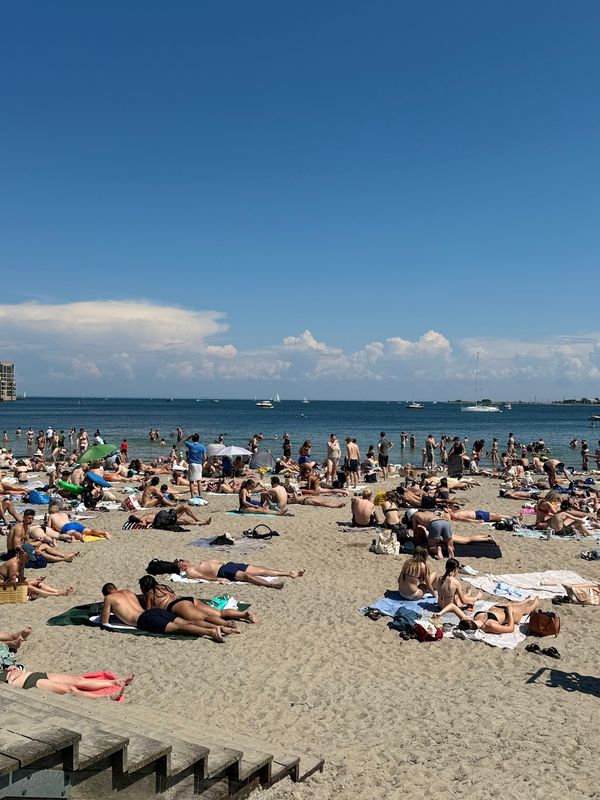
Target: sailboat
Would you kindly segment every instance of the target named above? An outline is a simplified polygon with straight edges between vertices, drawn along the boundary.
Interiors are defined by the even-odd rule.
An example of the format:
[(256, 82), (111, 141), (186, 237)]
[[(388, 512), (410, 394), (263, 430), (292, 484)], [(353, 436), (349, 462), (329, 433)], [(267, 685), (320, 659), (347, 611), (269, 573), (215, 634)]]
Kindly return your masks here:
[(472, 412), (491, 413), (500, 412), (499, 407), (492, 405), (484, 405), (479, 403), (479, 353), (478, 351), (476, 362), (476, 400), (475, 405), (461, 407), (461, 412)]
[(306, 395), (302, 401), (303, 404), (308, 404), (310, 401), (309, 402), (307, 398)]
[(273, 399), (273, 402), (276, 403), (280, 403), (281, 401), (280, 397), (278, 393), (276, 393)]

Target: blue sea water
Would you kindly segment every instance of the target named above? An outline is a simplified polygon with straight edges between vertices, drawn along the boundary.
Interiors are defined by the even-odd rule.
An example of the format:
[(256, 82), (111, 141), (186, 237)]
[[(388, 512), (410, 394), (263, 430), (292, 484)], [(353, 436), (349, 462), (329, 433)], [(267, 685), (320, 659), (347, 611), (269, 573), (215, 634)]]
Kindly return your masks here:
[[(0, 432), (6, 430), (9, 436), (9, 445), (17, 455), (26, 453), (25, 435), (16, 440), (15, 431), (18, 426), (24, 433), (30, 425), (36, 432), (49, 426), (67, 432), (70, 427), (85, 427), (90, 436), (98, 427), (106, 441), (119, 444), (123, 437), (128, 439), (130, 457), (140, 456), (146, 458), (168, 455), (176, 426), (180, 426), (186, 434), (197, 430), (206, 444), (224, 433), (226, 443), (245, 446), (254, 432), (263, 432), (263, 447), (271, 450), (277, 458), (281, 453), (283, 431), (291, 434), (294, 455), (304, 439), (312, 439), (314, 457), (322, 458), (325, 453), (325, 443), (331, 432), (335, 432), (340, 440), (349, 435), (357, 438), (363, 455), (370, 444), (376, 445), (379, 433), (382, 429), (395, 444), (390, 461), (420, 463), (421, 448), (428, 433), (467, 437), (472, 441), (483, 437), (489, 447), (493, 436), (498, 438), (501, 452), (511, 431), (518, 442), (528, 443), (541, 437), (555, 454), (571, 465), (579, 466), (579, 454), (568, 448), (572, 437), (586, 438), (593, 454), (600, 434), (600, 427), (592, 429), (588, 418), (596, 409), (592, 407), (542, 404), (514, 404), (512, 410), (494, 414), (463, 413), (459, 404), (427, 403), (423, 410), (407, 410), (404, 403), (391, 402), (315, 401), (305, 404), (298, 400), (284, 400), (272, 409), (258, 409), (253, 400), (175, 400), (100, 398), (50, 398), (34, 397), (11, 403), (0, 403)], [(400, 453), (400, 434), (402, 430), (416, 435), (417, 450)], [(148, 431), (157, 427), (168, 443), (166, 447), (149, 441)]]

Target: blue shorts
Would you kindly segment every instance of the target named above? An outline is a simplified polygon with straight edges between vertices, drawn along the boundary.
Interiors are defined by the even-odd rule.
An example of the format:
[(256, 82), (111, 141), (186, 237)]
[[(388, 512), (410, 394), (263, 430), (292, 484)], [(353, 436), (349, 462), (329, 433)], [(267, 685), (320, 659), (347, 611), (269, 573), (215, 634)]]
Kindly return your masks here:
[(299, 465), (310, 462), (310, 458), (307, 456), (300, 456), (298, 459), (298, 463)]
[(144, 611), (138, 618), (137, 623), (137, 629), (152, 633), (164, 633), (168, 624), (177, 618), (176, 614), (165, 609), (152, 609)]
[(82, 533), (86, 529), (81, 523), (77, 522), (69, 522), (64, 525), (61, 530), (61, 534), (67, 534), (73, 531), (75, 532)]
[(246, 563), (227, 562), (220, 567), (217, 574), (217, 578), (223, 578), (233, 582), (235, 581), (237, 572), (245, 572), (249, 565)]
[(358, 472), (359, 470), (360, 465), (359, 460), (355, 459), (350, 459), (349, 462), (349, 471), (352, 472)]
[(428, 538), (434, 540), (442, 540), (447, 541), (452, 538), (452, 532), (450, 523), (446, 520), (439, 519), (431, 522), (428, 527)]
[(476, 520), (485, 522), (489, 522), (490, 520), (490, 512), (485, 511), (481, 510), (476, 510), (475, 514)]

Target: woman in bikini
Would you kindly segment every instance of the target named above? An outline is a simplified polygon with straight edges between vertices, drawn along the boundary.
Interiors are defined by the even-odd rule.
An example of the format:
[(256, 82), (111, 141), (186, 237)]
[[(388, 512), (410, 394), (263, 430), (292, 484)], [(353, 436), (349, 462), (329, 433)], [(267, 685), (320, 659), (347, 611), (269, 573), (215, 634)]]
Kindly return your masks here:
[(255, 615), (249, 611), (239, 611), (231, 609), (220, 611), (192, 597), (179, 597), (168, 587), (158, 583), (153, 576), (145, 575), (138, 581), (142, 595), (142, 604), (145, 609), (160, 608), (174, 613), (188, 621), (221, 629), (222, 634), (241, 633), (235, 626), (235, 620), (240, 620), (250, 623), (254, 623), (258, 620)]
[[(64, 695), (69, 694), (95, 699), (99, 697), (106, 696), (114, 700), (119, 700), (123, 694), (125, 687), (131, 683), (134, 678), (133, 674), (126, 677), (113, 679), (89, 677), (84, 675), (74, 675), (63, 673), (52, 673), (27, 671), (18, 666), (12, 666), (0, 672), (0, 683), (7, 683), (16, 687), (25, 689), (38, 688), (58, 694)], [(106, 689), (110, 690), (102, 695), (89, 693)]]
[(504, 604), (493, 605), (486, 611), (478, 611), (471, 617), (454, 603), (447, 604), (436, 616), (440, 617), (447, 613), (453, 613), (460, 618), (459, 630), (480, 630), (486, 633), (497, 634), (512, 633), (521, 620), (539, 606), (539, 598), (532, 598), (518, 602), (508, 601)]
[(238, 495), (239, 499), (239, 504), (238, 513), (255, 513), (273, 515), (284, 515), (288, 512), (285, 510), (274, 510), (263, 507), (259, 500), (253, 500), (251, 496), (256, 484), (253, 479), (248, 479), (241, 483)]
[(427, 548), (418, 546), (415, 549), (414, 555), (403, 564), (398, 580), (398, 592), (404, 599), (411, 600), (417, 600), (422, 598), (426, 592), (435, 595), (434, 581), (436, 576), (430, 572), (426, 562), (428, 555)]
[(438, 604), (441, 610), (450, 604), (454, 604), (463, 609), (472, 609), (475, 602), (483, 596), (482, 591), (472, 596), (463, 592), (463, 588), (460, 580), (458, 577), (460, 565), (458, 561), (454, 558), (450, 558), (446, 561), (445, 572), (436, 582), (436, 587), (438, 598)]

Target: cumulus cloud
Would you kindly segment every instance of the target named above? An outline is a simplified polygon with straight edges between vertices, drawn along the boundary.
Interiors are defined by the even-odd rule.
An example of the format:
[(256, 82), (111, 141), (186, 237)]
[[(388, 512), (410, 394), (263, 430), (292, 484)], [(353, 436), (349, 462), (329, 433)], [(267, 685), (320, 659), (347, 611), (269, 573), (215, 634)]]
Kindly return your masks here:
[(230, 344), (222, 346), (216, 346), (210, 345), (206, 347), (206, 352), (211, 355), (218, 356), (229, 359), (233, 358), (237, 356), (238, 352), (237, 348)]
[(337, 354), (342, 352), (341, 349), (329, 346), (323, 342), (318, 341), (309, 330), (306, 330), (298, 336), (288, 336), (283, 339), (283, 345), (285, 349), (308, 353), (318, 353)]
[(409, 358), (417, 356), (426, 357), (451, 356), (452, 350), (449, 340), (442, 334), (433, 330), (429, 330), (418, 339), (414, 341), (407, 340), (399, 337), (393, 337), (386, 340), (386, 347), (389, 353), (394, 356), (400, 358)]

